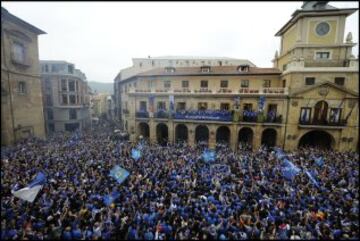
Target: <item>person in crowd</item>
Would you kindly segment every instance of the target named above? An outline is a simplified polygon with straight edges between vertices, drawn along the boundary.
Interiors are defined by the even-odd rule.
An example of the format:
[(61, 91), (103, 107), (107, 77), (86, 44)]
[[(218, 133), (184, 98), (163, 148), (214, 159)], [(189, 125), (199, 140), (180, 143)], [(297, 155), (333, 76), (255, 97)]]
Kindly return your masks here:
[[(208, 143), (203, 141), (193, 148), (182, 142), (164, 145), (150, 144), (145, 140), (141, 141), (141, 158), (136, 161), (131, 158), (131, 150), (139, 144), (109, 138), (114, 129), (107, 126), (83, 132), (67, 133), (58, 133), (45, 140), (34, 138), (27, 139), (3, 150), (1, 154), (1, 239), (66, 239), (88, 240), (121, 239), (137, 240), (198, 239), (218, 239), (222, 240), (239, 239), (359, 239), (359, 154), (354, 152), (338, 152), (309, 147), (301, 148), (288, 154), (287, 158), (302, 170), (309, 170), (320, 185), (316, 187), (305, 173), (301, 172), (291, 180), (284, 178), (280, 168), (280, 162), (274, 149), (265, 146), (253, 151), (248, 144), (242, 143), (238, 151), (234, 152), (224, 143), (219, 143), (215, 149), (216, 155), (215, 161), (211, 163), (204, 162), (201, 157)], [(16, 191), (28, 185), (40, 170), (46, 174), (47, 180), (33, 203), (26, 202), (12, 195), (11, 190)], [(109, 176), (110, 171), (117, 164), (130, 172), (129, 177), (119, 185), (115, 179)], [(119, 193), (110, 205), (104, 202), (103, 197), (115, 191)], [(223, 172), (210, 166), (218, 164), (229, 167), (230, 172)], [(321, 155), (325, 161), (319, 166), (314, 159)]]

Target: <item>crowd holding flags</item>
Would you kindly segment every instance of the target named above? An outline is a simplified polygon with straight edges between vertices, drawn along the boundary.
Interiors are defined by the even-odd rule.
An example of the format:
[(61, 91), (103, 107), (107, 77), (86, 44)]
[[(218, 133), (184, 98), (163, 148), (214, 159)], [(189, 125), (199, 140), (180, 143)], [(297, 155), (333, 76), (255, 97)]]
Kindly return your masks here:
[(131, 157), (135, 160), (137, 161), (138, 160), (141, 158), (141, 154), (140, 150), (133, 148), (131, 151)]

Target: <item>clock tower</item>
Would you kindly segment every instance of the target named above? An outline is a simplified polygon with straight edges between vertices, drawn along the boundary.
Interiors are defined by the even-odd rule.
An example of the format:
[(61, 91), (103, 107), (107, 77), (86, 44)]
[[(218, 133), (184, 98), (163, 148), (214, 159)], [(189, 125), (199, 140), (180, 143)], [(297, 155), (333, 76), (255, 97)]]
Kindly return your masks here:
[(352, 14), (357, 10), (356, 8), (338, 9), (328, 4), (328, 1), (307, 1), (302, 5), (301, 9), (297, 10), (292, 14), (292, 18), (274, 35), (281, 37), (281, 41), (280, 52), (274, 60), (274, 66), (284, 71), (287, 69), (289, 63), (295, 58), (302, 58), (306, 67), (343, 67), (347, 65), (351, 56), (351, 50), (355, 43), (352, 43), (351, 40), (344, 42), (345, 26), (346, 17)]

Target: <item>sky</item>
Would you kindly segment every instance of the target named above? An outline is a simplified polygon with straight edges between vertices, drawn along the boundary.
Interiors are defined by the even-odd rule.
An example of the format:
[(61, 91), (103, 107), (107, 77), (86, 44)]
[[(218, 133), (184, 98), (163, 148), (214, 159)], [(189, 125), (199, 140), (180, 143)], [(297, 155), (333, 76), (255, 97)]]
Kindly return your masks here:
[[(249, 60), (259, 67), (272, 67), (272, 60), (276, 51), (280, 46), (280, 38), (273, 35), (288, 21), (295, 10), (301, 8), (302, 2), (152, 2), (12, 2), (2, 1), (2, 7), (6, 8), (10, 13), (39, 28), (47, 33), (39, 36), (39, 55), (41, 60), (63, 60), (74, 63), (76, 67), (86, 74), (88, 81), (107, 82), (111, 83), (121, 69), (132, 66), (132, 58), (145, 58), (149, 56), (210, 56), (229, 57)], [(350, 30), (353, 35), (353, 42), (358, 43), (359, 27), (359, 11), (347, 18), (344, 38)], [(328, 2), (333, 6), (339, 8), (359, 8), (359, 2)], [(358, 57), (358, 45), (353, 50), (353, 54)]]

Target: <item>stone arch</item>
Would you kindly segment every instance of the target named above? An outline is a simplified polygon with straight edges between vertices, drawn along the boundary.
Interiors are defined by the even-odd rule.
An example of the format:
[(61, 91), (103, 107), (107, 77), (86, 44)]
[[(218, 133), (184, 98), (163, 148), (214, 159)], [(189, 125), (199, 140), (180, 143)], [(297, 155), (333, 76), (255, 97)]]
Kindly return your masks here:
[(178, 124), (175, 129), (175, 139), (176, 143), (178, 141), (183, 141), (187, 142), (188, 140), (188, 129), (186, 125), (184, 124)]
[(252, 147), (253, 143), (253, 133), (254, 133), (252, 129), (248, 127), (245, 127), (241, 128), (238, 134), (238, 143), (246, 144), (251, 147)]
[(275, 129), (271, 128), (267, 128), (262, 132), (261, 143), (263, 145), (267, 145), (265, 146), (271, 147), (276, 146), (277, 133)]
[(168, 127), (167, 125), (163, 123), (159, 123), (156, 127), (156, 132), (157, 140), (158, 144), (165, 145), (168, 141)]
[(302, 136), (299, 141), (298, 146), (299, 147), (305, 147), (309, 146), (312, 147), (316, 147), (324, 149), (331, 149), (336, 146), (335, 145), (335, 140), (333, 136), (327, 132), (322, 130), (311, 130), (313, 131), (309, 131)]
[(221, 126), (217, 129), (216, 134), (216, 141), (217, 143), (222, 142), (224, 142), (228, 144), (230, 143), (230, 129), (226, 126)]
[(197, 144), (200, 140), (201, 141), (209, 142), (209, 128), (205, 125), (198, 125), (195, 130), (195, 140)]
[(150, 136), (150, 129), (148, 123), (142, 122), (140, 123), (139, 123), (138, 127), (139, 131), (139, 135), (143, 136), (143, 138), (148, 139)]

